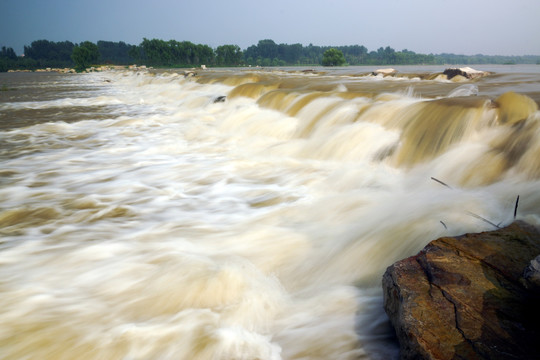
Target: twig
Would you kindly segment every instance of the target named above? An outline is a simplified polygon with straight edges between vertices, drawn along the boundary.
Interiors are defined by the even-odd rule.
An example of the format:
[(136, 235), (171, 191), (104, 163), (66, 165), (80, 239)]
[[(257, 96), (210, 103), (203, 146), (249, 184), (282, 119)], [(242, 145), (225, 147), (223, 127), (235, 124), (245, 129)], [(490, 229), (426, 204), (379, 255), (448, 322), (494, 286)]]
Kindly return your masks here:
[[(500, 229), (500, 224), (502, 223), (496, 224), (476, 214), (469, 211), (466, 211), (469, 215), (481, 220), (495, 227), (495, 228)], [(437, 179), (433, 177), (431, 177), (432, 180), (450, 189), (452, 189), (452, 187), (442, 181)], [(518, 194), (516, 201), (514, 211), (514, 220), (516, 219), (518, 206), (519, 202), (519, 198), (520, 196)], [(444, 226), (446, 230), (447, 228), (446, 224), (442, 221), (440, 221), (443, 226)]]
[(443, 185), (444, 186), (448, 187), (448, 188), (452, 189), (452, 187), (445, 183), (433, 177), (431, 177), (431, 179)]
[(446, 224), (442, 221), (439, 222), (444, 226), (445, 229), (447, 229), (447, 228)]
[(471, 216), (476, 217), (474, 218), (480, 219), (489, 224), (499, 229), (500, 229), (500, 227), (492, 222), (476, 214), (469, 211), (466, 212)]

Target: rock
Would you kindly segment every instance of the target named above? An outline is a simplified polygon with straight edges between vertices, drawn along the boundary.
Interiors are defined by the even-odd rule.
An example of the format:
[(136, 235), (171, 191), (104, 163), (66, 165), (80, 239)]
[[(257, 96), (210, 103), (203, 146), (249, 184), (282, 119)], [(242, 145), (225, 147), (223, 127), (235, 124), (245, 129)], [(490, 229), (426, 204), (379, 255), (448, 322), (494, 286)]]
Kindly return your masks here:
[(539, 274), (540, 234), (536, 228), (522, 222), (516, 222), (508, 227), (491, 232), (443, 238), (430, 242), (420, 253), (391, 265), (383, 275), (384, 306), (398, 337), (402, 359), (537, 359), (540, 352), (540, 294), (524, 285), (535, 288)]
[(443, 74), (446, 75), (448, 80), (449, 80), (457, 76), (461, 76), (467, 79), (474, 79), (480, 77), (486, 76), (490, 74), (489, 72), (481, 71), (468, 67), (464, 67), (460, 68), (449, 68), (445, 70), (444, 70)]
[(391, 76), (396, 74), (397, 72), (398, 71), (392, 68), (385, 68), (383, 69), (378, 69), (372, 72), (372, 75), (375, 76), (381, 74), (384, 76)]
[(226, 96), (220, 96), (216, 97), (213, 101), (213, 103), (225, 102), (226, 100)]
[(529, 290), (540, 294), (540, 256), (538, 256), (530, 262), (530, 263), (525, 269), (523, 275), (523, 279), (522, 284)]

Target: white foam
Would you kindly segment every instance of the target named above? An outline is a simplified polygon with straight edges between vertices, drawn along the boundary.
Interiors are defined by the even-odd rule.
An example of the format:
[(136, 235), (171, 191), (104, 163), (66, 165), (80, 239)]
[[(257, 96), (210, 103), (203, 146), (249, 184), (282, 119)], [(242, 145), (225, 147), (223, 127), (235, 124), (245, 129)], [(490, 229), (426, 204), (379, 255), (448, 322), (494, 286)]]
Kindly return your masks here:
[[(367, 303), (379, 297), (380, 275), (391, 262), (414, 253), (435, 237), (490, 229), (489, 225), (467, 214), (467, 210), (504, 224), (512, 220), (511, 202), (519, 192), (524, 200), (519, 217), (538, 220), (537, 180), (524, 180), (511, 174), (491, 186), (459, 187), (464, 160), (484, 154), (495, 134), (482, 130), (435, 159), (409, 169), (399, 168), (381, 154), (400, 144), (399, 113), (421, 100), (402, 93), (346, 100), (331, 94), (310, 103), (294, 117), (259, 107), (254, 99), (239, 98), (213, 104), (214, 97), (228, 94), (231, 86), (201, 84), (170, 74), (153, 76), (111, 72), (111, 86), (89, 99), (77, 99), (79, 106), (116, 105), (107, 121), (88, 120), (71, 123), (47, 123), (0, 133), (0, 138), (18, 149), (0, 163), (10, 181), (0, 189), (0, 220), (4, 219), (0, 257), (0, 350), (6, 357), (61, 358), (181, 358), (193, 354), (192, 358), (280, 359), (289, 358), (354, 359), (367, 351), (358, 341), (359, 328), (370, 330)], [(454, 185), (452, 191), (430, 180), (431, 175)], [(60, 99), (50, 102), (56, 104), (73, 100)], [(474, 88), (461, 88), (472, 96)]]

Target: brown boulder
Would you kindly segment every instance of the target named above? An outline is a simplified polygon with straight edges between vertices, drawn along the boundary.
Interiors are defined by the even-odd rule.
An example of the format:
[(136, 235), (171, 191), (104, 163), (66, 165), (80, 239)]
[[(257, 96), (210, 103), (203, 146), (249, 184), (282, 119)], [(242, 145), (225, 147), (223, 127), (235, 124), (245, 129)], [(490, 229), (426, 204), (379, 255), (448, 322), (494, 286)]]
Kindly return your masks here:
[(384, 306), (398, 337), (402, 359), (536, 359), (540, 353), (540, 297), (537, 289), (531, 289), (531, 276), (536, 266), (535, 257), (540, 254), (540, 233), (533, 227), (521, 222), (516, 222), (510, 226), (496, 231), (441, 238), (430, 243), (417, 255), (398, 262), (388, 268), (383, 278)]
[(448, 81), (449, 80), (459, 75), (464, 77), (467, 79), (474, 79), (476, 78), (485, 76), (490, 74), (489, 72), (476, 70), (472, 68), (468, 67), (463, 67), (461, 68), (449, 68), (445, 70), (444, 70), (443, 74), (447, 76)]

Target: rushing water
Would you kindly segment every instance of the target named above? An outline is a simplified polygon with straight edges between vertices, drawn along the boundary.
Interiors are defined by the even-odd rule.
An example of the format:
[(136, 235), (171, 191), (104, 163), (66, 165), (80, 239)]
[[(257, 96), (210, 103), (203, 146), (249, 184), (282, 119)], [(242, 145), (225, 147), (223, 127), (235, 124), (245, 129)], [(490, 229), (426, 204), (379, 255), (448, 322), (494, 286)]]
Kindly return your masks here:
[(316, 69), (315, 73), (286, 69), (206, 70), (191, 78), (175, 72), (118, 71), (73, 75), (26, 73), (0, 74), (0, 334), (0, 356), (4, 359), (385, 359), (396, 357), (396, 346), (382, 306), (381, 275), (393, 261), (412, 255), (436, 237), (495, 229), (512, 222), (516, 197), (520, 195), (518, 218), (540, 225), (540, 112), (540, 66), (479, 67), (495, 74), (472, 81), (446, 81), (435, 74), (444, 68), (402, 68), (397, 78), (374, 77), (367, 68)]

